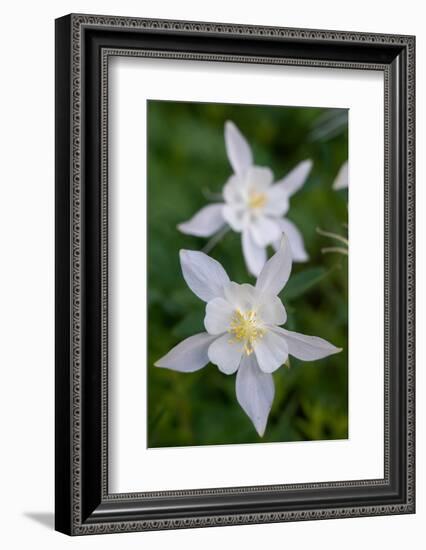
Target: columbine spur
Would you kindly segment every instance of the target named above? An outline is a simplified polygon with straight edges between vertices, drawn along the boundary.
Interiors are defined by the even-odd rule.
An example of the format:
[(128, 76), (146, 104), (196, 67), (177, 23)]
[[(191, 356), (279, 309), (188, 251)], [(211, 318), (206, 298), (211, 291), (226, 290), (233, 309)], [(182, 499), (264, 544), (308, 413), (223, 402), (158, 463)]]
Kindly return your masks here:
[(279, 246), (279, 240), (282, 232), (287, 233), (294, 261), (302, 262), (308, 259), (302, 235), (294, 223), (285, 217), (289, 209), (289, 199), (304, 183), (312, 167), (312, 163), (309, 159), (301, 162), (281, 180), (273, 184), (274, 179), (272, 171), (268, 168), (254, 165), (250, 146), (233, 122), (227, 121), (225, 125), (225, 142), (228, 159), (234, 172), (225, 185), (222, 193), (224, 201), (205, 206), (188, 221), (177, 226), (180, 231), (187, 234), (203, 237), (208, 237), (219, 232), (227, 225), (242, 236), (242, 248), (247, 267), (251, 274), (258, 276), (267, 259), (266, 249), (267, 245), (273, 245), (275, 249)]
[(236, 372), (236, 395), (239, 403), (253, 423), (259, 435), (263, 436), (274, 396), (274, 385), (272, 373), (287, 361), (289, 354), (301, 360), (310, 361), (324, 358), (341, 350), (323, 339), (294, 332), (281, 328), (287, 318), (286, 311), (278, 295), (287, 282), (291, 271), (292, 259), (287, 239), (282, 237), (278, 250), (265, 264), (254, 286), (231, 282), (222, 265), (202, 252), (181, 250), (180, 257), (184, 279), (194, 294), (207, 303), (204, 323), (206, 332), (194, 335), (181, 342), (155, 363), (156, 366), (183, 372), (194, 372), (212, 362), (224, 373), (229, 375)]

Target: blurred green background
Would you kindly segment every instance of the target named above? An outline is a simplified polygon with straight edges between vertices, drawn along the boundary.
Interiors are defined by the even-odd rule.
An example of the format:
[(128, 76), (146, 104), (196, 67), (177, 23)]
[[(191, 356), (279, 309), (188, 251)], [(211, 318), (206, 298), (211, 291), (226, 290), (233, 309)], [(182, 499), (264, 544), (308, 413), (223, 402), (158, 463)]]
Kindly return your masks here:
[[(316, 227), (344, 235), (347, 218), (347, 191), (332, 191), (332, 183), (341, 165), (348, 156), (347, 111), (335, 109), (148, 101), (148, 446), (153, 447), (333, 439), (348, 438), (348, 284), (347, 257), (339, 254), (322, 254), (321, 248), (336, 244), (316, 232)], [(181, 248), (201, 250), (208, 240), (181, 234), (176, 228), (177, 224), (189, 219), (215, 195), (220, 193), (231, 171), (225, 150), (223, 131), (225, 120), (233, 120), (252, 146), (255, 164), (272, 167), (276, 180), (281, 178), (299, 162), (308, 158), (313, 159), (313, 169), (304, 186), (292, 197), (288, 216), (301, 230), (310, 259), (307, 263), (295, 263), (289, 282), (281, 294), (288, 313), (286, 328), (306, 334), (319, 336), (344, 349), (341, 353), (316, 362), (303, 362), (291, 357), (290, 368), (282, 367), (273, 374), (276, 392), (264, 437), (260, 438), (235, 397), (235, 375), (227, 376), (210, 364), (196, 373), (181, 373), (152, 366), (156, 361), (187, 336), (204, 331), (205, 304), (188, 289), (181, 274), (178, 252)], [(232, 280), (241, 283), (255, 281), (248, 275), (243, 259), (239, 234), (228, 232), (209, 254), (222, 263)]]

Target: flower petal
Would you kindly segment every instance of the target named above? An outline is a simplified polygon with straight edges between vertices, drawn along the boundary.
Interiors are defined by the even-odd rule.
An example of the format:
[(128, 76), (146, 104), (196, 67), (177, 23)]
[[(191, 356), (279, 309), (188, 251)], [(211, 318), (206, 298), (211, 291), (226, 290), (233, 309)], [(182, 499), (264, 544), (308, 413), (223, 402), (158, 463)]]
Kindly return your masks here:
[(204, 323), (206, 329), (209, 334), (215, 334), (217, 335), (222, 334), (229, 329), (234, 311), (234, 309), (228, 301), (223, 298), (219, 297), (208, 302), (206, 308), (206, 313)]
[(274, 184), (268, 189), (266, 193), (267, 197), (267, 201), (264, 210), (265, 214), (273, 216), (281, 216), (286, 214), (289, 208), (289, 199), (286, 190), (278, 185)]
[(231, 204), (225, 204), (222, 208), (222, 213), (223, 217), (232, 229), (237, 232), (241, 232), (246, 225), (247, 221), (247, 214), (246, 210), (243, 205)]
[(312, 161), (308, 159), (301, 162), (283, 178), (274, 184), (273, 187), (275, 193), (278, 193), (280, 190), (286, 193), (287, 197), (290, 197), (297, 191), (302, 187), (312, 167)]
[(235, 203), (242, 204), (244, 200), (245, 194), (245, 179), (235, 174), (233, 174), (227, 181), (222, 190), (224, 200), (228, 203), (234, 204)]
[(225, 124), (225, 144), (228, 158), (233, 169), (236, 174), (243, 174), (252, 163), (252, 154), (251, 149), (246, 140), (233, 122), (227, 121)]
[(181, 342), (173, 348), (164, 356), (155, 363), (156, 367), (166, 368), (182, 372), (194, 372), (204, 367), (209, 362), (208, 351), (210, 344), (215, 340), (216, 336), (212, 336), (206, 333), (201, 333), (192, 336)]
[(260, 437), (264, 435), (268, 417), (274, 398), (274, 382), (271, 374), (267, 374), (261, 371), (253, 354), (249, 356), (244, 356), (236, 377), (236, 393), (237, 399), (240, 405), (251, 420)]
[(226, 333), (215, 340), (208, 349), (208, 356), (210, 361), (214, 364), (218, 366), (219, 370), (226, 374), (233, 374), (238, 368), (240, 364), (243, 351), (243, 345), (240, 343), (231, 341), (231, 334)]
[(256, 306), (257, 299), (257, 294), (255, 290), (255, 287), (249, 284), (239, 284), (234, 282), (230, 282), (229, 284), (224, 287), (224, 295), (226, 299), (234, 311), (239, 309), (243, 311), (249, 310)]
[[(288, 238), (290, 246), (292, 257), (294, 261), (299, 262), (303, 262), (308, 261), (309, 257), (305, 249), (303, 238), (301, 233), (294, 223), (287, 219), (281, 218), (277, 219), (277, 223), (283, 233), (285, 233)], [(279, 241), (274, 242), (274, 248), (277, 249), (279, 248)]]
[(274, 331), (286, 338), (289, 351), (289, 354), (301, 360), (307, 361), (318, 360), (333, 354), (339, 353), (343, 349), (336, 347), (327, 341), (319, 337), (305, 335), (295, 332), (289, 331), (280, 327), (274, 327)]
[(338, 190), (346, 188), (348, 188), (349, 181), (348, 166), (348, 161), (346, 161), (341, 167), (337, 175), (335, 181), (334, 179), (333, 188), (334, 190)]
[(259, 291), (274, 295), (278, 295), (287, 282), (291, 271), (292, 261), (290, 246), (287, 237), (283, 235), (279, 249), (266, 263), (259, 276), (256, 283), (256, 287)]
[(204, 301), (208, 302), (214, 298), (221, 296), (223, 297), (223, 288), (229, 281), (229, 277), (220, 263), (202, 252), (185, 250), (180, 250), (180, 259), (183, 276), (187, 284), (194, 294)]
[(256, 277), (258, 276), (265, 264), (267, 256), (265, 247), (258, 246), (253, 239), (249, 230), (245, 229), (242, 233), (242, 245), (243, 253), (248, 271)]
[(269, 189), (273, 181), (273, 173), (271, 169), (267, 167), (255, 166), (250, 166), (247, 171), (245, 177), (245, 182), (248, 190), (258, 192), (258, 193), (265, 192)]
[(270, 295), (262, 292), (262, 302), (258, 309), (259, 318), (260, 317), (264, 323), (272, 325), (281, 325), (285, 323), (287, 319), (287, 316), (285, 308), (281, 300), (278, 296)]
[(216, 204), (212, 204), (204, 207), (199, 211), (188, 221), (178, 225), (178, 229), (183, 233), (203, 237), (207, 237), (217, 232), (225, 223), (222, 212), (223, 208), (223, 203), (218, 203)]
[(288, 357), (288, 346), (285, 338), (279, 334), (267, 328), (262, 338), (256, 341), (254, 346), (254, 350), (258, 363), (260, 369), (264, 372), (269, 373), (273, 372), (285, 363)]
[(259, 216), (252, 220), (249, 227), (253, 238), (255, 242), (258, 246), (266, 246), (272, 243), (281, 237), (282, 233), (278, 225), (274, 219), (269, 218), (265, 216)]

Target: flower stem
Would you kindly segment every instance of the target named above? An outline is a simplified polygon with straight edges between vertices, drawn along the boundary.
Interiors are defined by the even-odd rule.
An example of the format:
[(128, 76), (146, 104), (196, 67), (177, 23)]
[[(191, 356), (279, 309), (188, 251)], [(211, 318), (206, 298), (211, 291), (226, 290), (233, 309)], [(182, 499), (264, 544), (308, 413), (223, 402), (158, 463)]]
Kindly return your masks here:
[(323, 254), (328, 253), (334, 252), (343, 254), (348, 256), (348, 249), (347, 249), (343, 247), (325, 247), (327, 248), (322, 248), (321, 251)]
[(216, 193), (212, 191), (207, 187), (203, 187), (202, 192), (204, 196), (207, 200), (217, 201), (218, 200), (223, 200), (223, 196), (222, 193)]
[(319, 234), (327, 237), (332, 238), (339, 241), (348, 246), (349, 244), (348, 239), (340, 235), (330, 232), (325, 231), (319, 228), (316, 229), (316, 230)]
[(230, 229), (229, 226), (225, 225), (222, 229), (217, 232), (206, 244), (202, 249), (202, 253), (208, 254), (220, 241), (224, 236)]

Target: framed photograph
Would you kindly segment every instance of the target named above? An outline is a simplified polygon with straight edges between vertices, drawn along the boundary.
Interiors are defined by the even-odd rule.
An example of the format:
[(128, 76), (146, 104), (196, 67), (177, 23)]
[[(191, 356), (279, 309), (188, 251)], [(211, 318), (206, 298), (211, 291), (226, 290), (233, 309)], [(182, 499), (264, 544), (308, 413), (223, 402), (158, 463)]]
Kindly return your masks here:
[(72, 14), (56, 21), (56, 530), (73, 535), (414, 513), (414, 321), (415, 37), (405, 36)]

